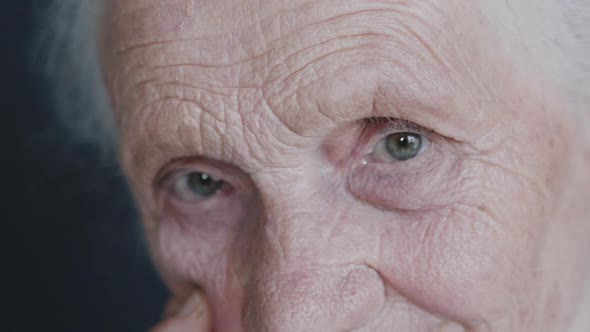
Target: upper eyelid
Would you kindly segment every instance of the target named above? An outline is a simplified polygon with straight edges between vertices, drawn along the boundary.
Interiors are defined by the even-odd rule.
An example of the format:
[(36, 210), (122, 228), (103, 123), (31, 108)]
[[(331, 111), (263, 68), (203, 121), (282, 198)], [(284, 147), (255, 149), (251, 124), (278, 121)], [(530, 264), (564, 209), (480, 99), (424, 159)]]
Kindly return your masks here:
[(379, 140), (388, 135), (401, 132), (410, 132), (419, 134), (430, 139), (434, 132), (433, 130), (423, 127), (413, 122), (397, 118), (369, 118), (363, 120), (363, 128), (361, 132), (361, 141), (369, 143), (375, 143)]
[(173, 169), (160, 175), (155, 181), (155, 185), (160, 188), (165, 188), (168, 190), (180, 176), (186, 175), (193, 171), (187, 168), (179, 168), (177, 169)]
[(201, 173), (206, 174), (212, 178), (217, 181), (221, 181), (225, 182), (225, 180), (217, 177), (205, 171), (197, 169), (192, 169), (189, 167), (178, 167), (180, 168), (170, 170), (170, 171), (164, 174), (156, 181), (156, 185), (169, 191), (174, 185), (181, 177), (186, 176), (192, 173)]
[(384, 117), (375, 117), (371, 118), (362, 119), (364, 129), (375, 128), (379, 130), (391, 130), (398, 129), (402, 131), (408, 131), (417, 132), (421, 134), (427, 134), (432, 132), (432, 130), (419, 125), (411, 121), (406, 120), (398, 118)]
[(192, 156), (187, 156), (183, 157), (178, 157), (171, 160), (161, 167), (154, 178), (154, 184), (157, 186), (161, 186), (171, 181), (171, 179), (180, 177), (178, 175), (194, 172), (205, 173), (210, 175), (213, 177), (220, 179), (218, 172), (214, 171), (215, 167), (206, 165), (202, 162), (203, 158)]

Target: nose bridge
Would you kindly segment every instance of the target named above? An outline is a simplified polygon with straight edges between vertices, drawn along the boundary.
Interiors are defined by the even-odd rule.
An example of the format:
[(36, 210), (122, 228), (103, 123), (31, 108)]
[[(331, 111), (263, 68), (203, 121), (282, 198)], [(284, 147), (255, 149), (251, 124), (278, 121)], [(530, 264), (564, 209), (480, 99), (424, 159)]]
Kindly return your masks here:
[(323, 245), (323, 238), (331, 227), (339, 221), (335, 218), (329, 217), (327, 211), (322, 208), (323, 204), (321, 195), (313, 192), (301, 179), (282, 178), (281, 180), (273, 179), (273, 182), (261, 190), (261, 195), (264, 211), (260, 226), (261, 236), (267, 249), (263, 252), (268, 256), (278, 255), (274, 257), (266, 257), (266, 259), (277, 258), (283, 264), (295, 259), (312, 254), (317, 248)]
[(384, 287), (380, 275), (374, 270), (363, 264), (346, 261), (347, 253), (338, 254), (338, 250), (330, 247), (330, 234), (339, 221), (336, 216), (322, 206), (321, 199), (312, 195), (306, 195), (297, 189), (279, 194), (267, 195), (262, 193), (265, 211), (259, 233), (255, 260), (249, 284), (247, 285), (244, 312), (245, 323), (249, 330), (262, 331), (338, 331), (362, 327), (378, 313), (384, 301)]
[(265, 248), (254, 250), (264, 255), (265, 260), (275, 260), (277, 264), (289, 268), (299, 268), (303, 265), (344, 264), (354, 263), (371, 257), (370, 261), (374, 261), (376, 241), (367, 240), (375, 237), (374, 228), (366, 227), (362, 216), (352, 212), (349, 205), (337, 202), (331, 189), (321, 189), (315, 192), (308, 190), (309, 186), (301, 185), (302, 180), (296, 180), (300, 183), (289, 184), (286, 180), (267, 189), (263, 188), (259, 193), (263, 211), (256, 223), (256, 237), (258, 241), (253, 245), (258, 248)]

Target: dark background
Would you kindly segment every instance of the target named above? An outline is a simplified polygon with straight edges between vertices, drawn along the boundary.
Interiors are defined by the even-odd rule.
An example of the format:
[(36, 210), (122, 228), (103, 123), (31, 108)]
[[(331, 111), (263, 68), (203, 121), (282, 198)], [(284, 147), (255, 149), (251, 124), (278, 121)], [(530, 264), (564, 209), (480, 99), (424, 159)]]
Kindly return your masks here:
[(145, 331), (158, 319), (166, 294), (151, 266), (143, 247), (137, 215), (123, 178), (117, 165), (100, 158), (98, 148), (91, 144), (73, 144), (70, 135), (60, 128), (46, 95), (48, 82), (30, 68), (30, 51), (33, 38), (39, 27), (34, 6), (44, 2), (40, 0), (0, 0), (1, 90), (2, 110), (0, 114), (2, 177), (2, 225), (2, 245), (5, 258), (0, 271), (8, 280), (3, 282), (2, 301), (9, 311), (1, 314), (0, 331)]

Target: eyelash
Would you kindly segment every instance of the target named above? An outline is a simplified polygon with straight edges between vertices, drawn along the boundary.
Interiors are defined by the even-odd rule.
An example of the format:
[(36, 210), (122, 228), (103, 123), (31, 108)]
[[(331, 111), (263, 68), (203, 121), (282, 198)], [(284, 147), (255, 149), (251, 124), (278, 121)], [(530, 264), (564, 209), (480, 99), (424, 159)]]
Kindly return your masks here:
[(390, 129), (394, 127), (406, 131), (416, 131), (421, 133), (425, 133), (432, 132), (432, 130), (420, 126), (413, 122), (404, 119), (388, 117), (372, 117), (370, 118), (366, 118), (362, 120), (363, 128), (366, 129), (370, 127), (379, 128)]
[(422, 136), (426, 140), (427, 144), (423, 146), (421, 151), (423, 151), (429, 146), (432, 139), (433, 130), (428, 129), (406, 120), (396, 118), (378, 117), (376, 118), (368, 118), (363, 120), (361, 133), (359, 141), (366, 147), (367, 147), (363, 154), (369, 154), (373, 152), (380, 143), (388, 136), (396, 133), (407, 132), (418, 134)]

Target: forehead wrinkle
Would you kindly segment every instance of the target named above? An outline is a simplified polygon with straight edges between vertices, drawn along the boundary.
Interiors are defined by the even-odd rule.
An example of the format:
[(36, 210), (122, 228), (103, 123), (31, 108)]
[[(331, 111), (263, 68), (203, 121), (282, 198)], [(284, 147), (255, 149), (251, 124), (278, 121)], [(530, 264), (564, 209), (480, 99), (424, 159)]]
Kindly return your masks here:
[[(342, 109), (336, 111), (332, 107), (324, 109), (318, 107), (317, 102), (320, 97), (328, 95), (336, 97), (341, 84), (356, 86), (360, 90), (364, 90), (356, 78), (341, 79), (338, 69), (345, 70), (344, 65), (336, 65), (332, 68), (328, 69), (330, 61), (339, 62), (333, 58), (347, 59), (346, 64), (351, 67), (356, 65), (358, 70), (364, 69), (368, 71), (372, 69), (356, 62), (365, 62), (364, 56), (355, 56), (362, 52), (363, 45), (354, 47), (341, 48), (329, 52), (293, 71), (289, 71), (288, 76), (268, 82), (262, 88), (264, 98), (269, 105), (270, 110), (284, 125), (289, 126), (292, 131), (301, 136), (320, 136), (323, 130), (327, 130), (326, 125), (333, 126), (350, 120)], [(342, 100), (351, 101), (354, 93), (346, 95), (339, 95), (337, 99), (331, 99), (335, 103)], [(300, 116), (299, 112), (306, 112), (307, 118)], [(359, 117), (361, 109), (352, 117)], [(288, 100), (293, 100), (297, 103), (289, 103)], [(308, 99), (310, 103), (301, 103)]]
[[(178, 33), (168, 40), (181, 40), (183, 48), (194, 43), (192, 48), (185, 55), (198, 55), (195, 57), (177, 61), (178, 64), (197, 64), (201, 66), (229, 66), (244, 61), (249, 61), (270, 51), (285, 51), (289, 53), (289, 47), (299, 48), (302, 41), (299, 37), (304, 34), (308, 39), (305, 43), (309, 43), (309, 36), (314, 37), (312, 42), (316, 43), (328, 37), (333, 38), (335, 34), (350, 35), (365, 33), (375, 33), (375, 23), (374, 19), (363, 22), (358, 20), (351, 22), (349, 19), (368, 14), (390, 13), (394, 12), (408, 14), (397, 7), (403, 6), (400, 2), (349, 1), (329, 10), (322, 10), (332, 2), (326, 1), (315, 2), (304, 2), (292, 8), (283, 8), (278, 14), (263, 16), (260, 20), (254, 19), (245, 27), (234, 28), (229, 32), (222, 34), (216, 33), (212, 35), (203, 32), (201, 28), (197, 29), (199, 35), (192, 35), (190, 39), (178, 39)], [(168, 44), (164, 45), (158, 45), (160, 50), (174, 46)], [(153, 37), (156, 28), (152, 27), (149, 31), (149, 35)], [(207, 49), (215, 50), (210, 56), (205, 53)], [(232, 51), (219, 54), (219, 49)], [(166, 38), (160, 38), (159, 42), (166, 43)], [(118, 33), (117, 40), (125, 40)], [(285, 54), (278, 54), (276, 58), (283, 58)], [(301, 12), (308, 14), (302, 19)], [(230, 53), (234, 58), (226, 58)], [(388, 24), (379, 24), (382, 28)], [(136, 37), (138, 31), (134, 31)]]
[[(131, 36), (126, 38), (119, 36), (119, 43), (129, 45), (118, 47), (119, 51), (123, 53), (154, 44), (169, 41), (176, 43), (190, 41), (214, 40), (225, 39), (229, 36), (243, 35), (247, 35), (260, 28), (262, 21), (271, 20), (273, 25), (282, 25), (281, 18), (284, 12), (289, 13), (294, 8), (285, 8), (285, 3), (280, 2), (266, 3), (262, 5), (253, 5), (252, 1), (237, 3), (233, 1), (231, 6), (226, 6), (221, 1), (199, 1), (202, 7), (197, 16), (185, 21), (183, 15), (183, 6), (186, 1), (177, 1), (176, 6), (174, 3), (160, 4), (159, 8), (154, 12), (153, 6), (144, 6), (148, 13), (128, 11), (124, 14), (133, 17), (118, 17), (122, 15), (113, 15), (110, 21), (114, 25), (119, 22), (134, 21), (144, 21), (143, 24), (153, 28), (143, 36), (141, 27), (135, 30)], [(251, 43), (259, 40), (251, 40), (247, 43), (242, 44), (242, 46), (249, 45), (265, 46), (267, 41), (265, 38), (262, 43)], [(159, 20), (150, 20), (149, 24), (145, 21), (156, 15), (154, 13), (160, 13)], [(298, 6), (302, 6), (306, 3), (290, 1)], [(280, 7), (276, 8), (271, 5), (280, 3)], [(237, 37), (238, 43), (246, 38)], [(229, 17), (225, 20), (215, 19)], [(213, 57), (212, 60), (218, 60), (218, 57)], [(176, 22), (177, 24), (172, 24), (168, 21)], [(163, 23), (164, 18), (169, 20)], [(254, 52), (247, 55), (252, 56)], [(117, 13), (117, 10), (111, 11)]]
[[(272, 63), (279, 64), (285, 61), (285, 54), (288, 62), (303, 49), (310, 48), (322, 43), (328, 36), (334, 38), (331, 34), (338, 30), (343, 37), (350, 36), (350, 33), (355, 32), (368, 35), (377, 33), (369, 30), (376, 30), (373, 25), (376, 19), (368, 20), (371, 22), (368, 27), (358, 28), (358, 22), (354, 21), (328, 29), (326, 27), (328, 23), (335, 24), (348, 17), (354, 18), (354, 13), (366, 13), (376, 11), (375, 9), (358, 11), (352, 13), (340, 14), (326, 18), (326, 22), (312, 22), (308, 26), (321, 32), (314, 31), (308, 32), (297, 30), (288, 30), (285, 36), (280, 36), (275, 40), (269, 42), (263, 53), (257, 55), (252, 59), (242, 59), (235, 62), (228, 62), (222, 58), (229, 54), (241, 54), (241, 52), (235, 52), (236, 48), (242, 48), (244, 44), (252, 44), (252, 41), (261, 40), (265, 41), (270, 38), (262, 32), (270, 29), (263, 29), (258, 33), (262, 38), (249, 38), (247, 43), (242, 37), (229, 39), (236, 41), (237, 45), (231, 46), (225, 38), (212, 40), (208, 38), (203, 44), (183, 43), (183, 52), (167, 53), (166, 57), (160, 57), (161, 64), (149, 64), (153, 71), (176, 66), (184, 71), (193, 70), (197, 72), (194, 78), (207, 76), (207, 83), (212, 86), (213, 79), (219, 74), (219, 70), (202, 70), (206, 69), (222, 69), (228, 72), (240, 72), (240, 83), (228, 85), (227, 79), (218, 86), (224, 85), (228, 88), (241, 88), (245, 86), (253, 87), (260, 83), (264, 76), (265, 67)], [(207, 63), (199, 60), (204, 54), (202, 50), (207, 48), (218, 50), (234, 50), (232, 51), (224, 51), (222, 55), (216, 51), (211, 57), (218, 60), (219, 64), (213, 63)], [(297, 40), (298, 33), (308, 35), (319, 34), (311, 42), (312, 46), (298, 45), (302, 42), (295, 42), (291, 39), (282, 41), (292, 35)], [(179, 63), (173, 59), (178, 56), (185, 57), (190, 56)], [(137, 70), (137, 66), (126, 66), (129, 72)], [(218, 47), (211, 46), (210, 42), (221, 43)], [(259, 29), (262, 24), (255, 24), (254, 28)], [(281, 67), (276, 67), (270, 70), (275, 72)], [(323, 24), (321, 28), (314, 25)], [(303, 24), (302, 29), (309, 28)], [(380, 4), (380, 9), (383, 10), (383, 4)], [(288, 49), (296, 49), (289, 53)], [(278, 26), (282, 25), (278, 19)], [(305, 62), (305, 58), (300, 61)], [(197, 59), (193, 58), (196, 54)]]
[[(244, 76), (257, 76), (248, 88), (254, 88), (269, 76), (277, 82), (286, 81), (291, 90), (291, 94), (299, 89), (313, 86), (314, 76), (311, 74), (308, 84), (299, 84), (292, 71), (298, 64), (309, 65), (311, 69), (309, 73), (316, 73), (327, 68), (312, 60), (320, 54), (331, 51), (325, 49), (326, 45), (316, 46), (331, 37), (333, 42), (332, 53), (341, 51), (347, 44), (333, 35), (338, 34), (346, 36), (346, 33), (357, 32), (358, 39), (350, 38), (349, 42), (364, 44), (359, 39), (385, 37), (400, 38), (400, 29), (392, 29), (392, 23), (373, 24), (380, 18), (385, 21), (386, 16), (378, 16), (366, 21), (366, 26), (350, 23), (358, 22), (354, 13), (373, 13), (373, 10), (361, 9), (373, 7), (383, 8), (384, 2), (365, 1), (348, 2), (323, 16), (316, 13), (324, 21), (316, 22), (306, 17), (304, 24), (293, 19), (292, 26), (282, 24), (280, 18), (265, 18), (270, 22), (278, 22), (278, 29), (262, 29), (262, 23), (251, 23), (251, 32), (234, 35), (223, 41), (218, 41), (218, 46), (205, 47), (206, 51), (190, 52), (212, 41), (207, 35), (197, 43), (181, 43), (183, 52), (175, 52), (162, 48), (163, 53), (156, 57), (145, 57), (152, 48), (134, 50), (123, 57), (132, 61), (134, 56), (143, 55), (142, 60), (136, 60), (136, 67), (152, 69), (152, 73), (175, 79), (175, 73), (181, 72), (184, 76), (183, 81), (191, 82), (201, 80), (206, 87), (205, 91), (227, 92), (228, 96), (235, 95), (235, 91), (244, 89)], [(245, 52), (234, 52), (220, 46), (233, 45), (231, 49), (243, 49), (245, 44), (251, 44), (253, 37), (255, 44), (267, 47), (255, 60), (244, 58)], [(304, 129), (319, 122), (307, 120), (307, 124), (298, 124), (292, 122), (298, 119), (277, 119), (286, 129), (301, 135), (305, 135)], [(260, 112), (264, 109), (272, 114), (278, 106), (269, 103), (270, 107), (261, 107), (253, 109), (246, 106), (234, 107), (231, 112), (238, 112), (239, 117)], [(333, 114), (326, 113), (330, 109), (316, 107), (314, 111), (324, 120), (331, 120), (343, 114)], [(411, 7), (406, 2), (393, 4), (388, 1), (387, 6), (399, 6), (389, 12), (400, 16), (400, 10)], [(237, 54), (237, 61), (228, 67), (225, 56)], [(316, 38), (304, 39), (298, 37), (302, 31), (297, 29), (303, 29), (306, 34)], [(287, 62), (291, 64), (289, 70), (279, 70), (280, 64)], [(318, 98), (319, 90), (309, 94), (309, 99)], [(332, 2), (318, 2), (316, 6), (330, 6)], [(277, 98), (279, 104), (289, 97), (289, 93), (285, 93), (282, 100)], [(307, 99), (302, 94), (296, 94), (296, 99), (301, 100)], [(314, 8), (316, 4), (305, 1), (305, 5)], [(289, 9), (285, 9), (286, 15), (296, 16), (298, 13), (289, 13)], [(218, 59), (218, 62), (202, 62), (208, 59)], [(385, 27), (390, 30), (385, 32), (375, 31)], [(263, 100), (273, 99), (267, 94)], [(178, 59), (186, 62), (174, 63)], [(278, 75), (273, 77), (269, 71)], [(127, 71), (133, 66), (126, 66)], [(403, 53), (399, 48), (397, 54)], [(262, 104), (254, 103), (257, 107)], [(287, 75), (281, 78), (280, 74)], [(399, 81), (400, 77), (394, 78)]]
[[(288, 164), (295, 164), (304, 145), (296, 135), (287, 131), (284, 127), (274, 126), (275, 121), (269, 118), (270, 112), (250, 112), (249, 116), (244, 117), (244, 112), (239, 110), (241, 103), (250, 104), (252, 100), (259, 99), (254, 91), (242, 91), (236, 102), (214, 102), (218, 107), (207, 106), (202, 102), (194, 102), (199, 99), (186, 93), (180, 95), (171, 90), (169, 94), (163, 92), (159, 99), (148, 105), (149, 110), (137, 113), (137, 117), (128, 117), (126, 133), (131, 134), (122, 138), (122, 142), (133, 155), (132, 161), (138, 169), (157, 161), (197, 155), (228, 162), (238, 165), (247, 173), (266, 167), (283, 167)], [(135, 137), (132, 133), (140, 133), (140, 137)], [(201, 94), (200, 90), (192, 93)]]

